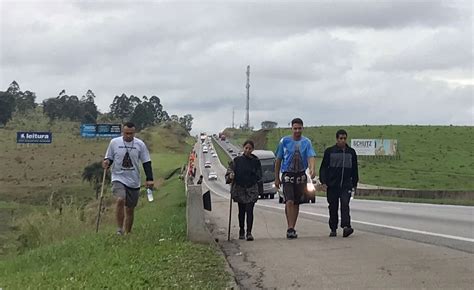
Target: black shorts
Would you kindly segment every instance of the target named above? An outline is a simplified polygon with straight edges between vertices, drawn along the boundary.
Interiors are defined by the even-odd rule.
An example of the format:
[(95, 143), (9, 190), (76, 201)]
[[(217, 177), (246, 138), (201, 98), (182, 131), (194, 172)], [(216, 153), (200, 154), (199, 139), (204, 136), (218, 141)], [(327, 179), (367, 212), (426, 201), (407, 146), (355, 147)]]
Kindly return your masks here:
[(307, 176), (305, 172), (301, 172), (295, 173), (288, 172), (284, 172), (282, 175), (283, 193), (285, 198), (285, 202), (289, 200), (293, 201), (295, 204), (299, 204), (303, 201), (307, 186)]
[(115, 197), (125, 199), (125, 203), (126, 207), (132, 208), (136, 207), (136, 206), (138, 202), (140, 189), (138, 188), (136, 189), (125, 186), (125, 185), (118, 181), (113, 181), (112, 184), (112, 192)]

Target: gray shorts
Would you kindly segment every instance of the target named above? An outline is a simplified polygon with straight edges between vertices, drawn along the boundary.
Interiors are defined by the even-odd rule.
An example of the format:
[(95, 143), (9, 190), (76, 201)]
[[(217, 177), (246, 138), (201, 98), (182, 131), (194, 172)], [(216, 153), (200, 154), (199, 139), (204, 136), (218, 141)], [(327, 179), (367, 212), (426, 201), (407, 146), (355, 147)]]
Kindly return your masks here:
[(125, 199), (125, 203), (126, 207), (134, 208), (137, 205), (139, 196), (140, 188), (136, 189), (125, 186), (125, 185), (118, 181), (113, 181), (112, 184), (112, 192), (115, 197)]

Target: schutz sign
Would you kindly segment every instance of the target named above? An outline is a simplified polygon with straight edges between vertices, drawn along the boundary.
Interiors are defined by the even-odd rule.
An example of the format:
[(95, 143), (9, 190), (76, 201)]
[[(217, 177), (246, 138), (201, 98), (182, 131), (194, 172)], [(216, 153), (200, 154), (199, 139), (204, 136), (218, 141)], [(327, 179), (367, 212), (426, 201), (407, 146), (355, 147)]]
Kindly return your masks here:
[(52, 143), (52, 133), (50, 132), (17, 132), (17, 143), (22, 144), (36, 143), (36, 144), (40, 143), (44, 144), (48, 144)]
[(395, 139), (351, 139), (351, 147), (355, 150), (358, 155), (365, 156), (396, 156), (398, 148), (398, 141)]
[(351, 147), (356, 151), (357, 155), (375, 155), (375, 151), (376, 143), (374, 139), (351, 139)]

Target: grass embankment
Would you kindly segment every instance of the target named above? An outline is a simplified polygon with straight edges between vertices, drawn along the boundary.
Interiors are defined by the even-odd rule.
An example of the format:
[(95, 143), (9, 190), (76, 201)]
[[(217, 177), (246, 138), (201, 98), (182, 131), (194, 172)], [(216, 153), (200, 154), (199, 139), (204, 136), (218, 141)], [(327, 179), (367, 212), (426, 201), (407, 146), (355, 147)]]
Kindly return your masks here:
[[(335, 132), (341, 128), (345, 128), (349, 134), (349, 138), (374, 139), (398, 139), (399, 145), (400, 159), (360, 157), (359, 162), (360, 183), (382, 186), (428, 190), (474, 191), (474, 157), (471, 150), (474, 127), (470, 126), (399, 126), (387, 125), (385, 126), (339, 126), (305, 127), (304, 135), (310, 138), (318, 154), (316, 166), (318, 170), (324, 149), (335, 143)], [(234, 129), (227, 129), (223, 131), (232, 136), (232, 142), (238, 142), (248, 138), (252, 139), (260, 148), (275, 151), (281, 137), (291, 134), (291, 130), (287, 128), (277, 128), (269, 131), (254, 131), (250, 136), (248, 131), (241, 131)], [(406, 202), (464, 205), (474, 205), (474, 200), (431, 199), (376, 196), (359, 196), (356, 198)], [(321, 196), (325, 196), (325, 193), (317, 193)]]
[(50, 289), (55, 288), (114, 288), (145, 287), (220, 288), (225, 287), (228, 277), (224, 270), (224, 260), (215, 253), (215, 249), (210, 246), (194, 245), (186, 240), (185, 201), (183, 182), (174, 177), (162, 186), (155, 194), (155, 202), (146, 204), (142, 198), (140, 208), (137, 212), (134, 229), (131, 235), (120, 237), (115, 235), (113, 226), (102, 227), (98, 235), (90, 231), (82, 233), (81, 237), (37, 248), (26, 253), (0, 262), (0, 287), (18, 289), (30, 287)]
[[(318, 154), (317, 167), (319, 167), (324, 148), (335, 144), (335, 132), (341, 127), (347, 130), (350, 138), (370, 138), (398, 139), (401, 159), (380, 159), (360, 158), (359, 170), (361, 183), (392, 187), (433, 190), (474, 190), (474, 157), (472, 153), (472, 142), (474, 134), (474, 127), (462, 126), (342, 126), (306, 127), (303, 134), (311, 139)], [(266, 149), (275, 150), (280, 138), (291, 133), (290, 129), (273, 129), (267, 135)]]
[[(241, 146), (242, 148), (242, 145), (246, 140), (251, 139), (254, 134), (257, 134), (258, 131), (251, 131), (238, 129), (226, 128), (223, 132), (232, 143), (233, 144), (237, 146)], [(258, 144), (254, 144), (256, 145), (256, 149), (263, 149), (258, 147)], [(256, 142), (256, 140), (253, 141)]]
[[(1, 171), (2, 184), (12, 185), (0, 194), (0, 239), (2, 243), (0, 269), (0, 288), (72, 288), (84, 287), (91, 288), (116, 287), (201, 287), (214, 288), (223, 287), (228, 280), (223, 268), (223, 260), (212, 247), (192, 244), (186, 241), (185, 201), (184, 186), (175, 176), (168, 180), (163, 180), (169, 173), (186, 162), (187, 152), (191, 147), (191, 138), (175, 127), (165, 128), (152, 128), (137, 134), (149, 145), (153, 162), (155, 176), (161, 185), (155, 196), (155, 202), (149, 203), (142, 197), (137, 208), (134, 230), (131, 235), (123, 237), (115, 236), (113, 201), (108, 188), (104, 202), (106, 206), (99, 234), (95, 234), (95, 220), (98, 205), (94, 198), (95, 194), (90, 185), (81, 181), (82, 170), (88, 164), (102, 159), (109, 140), (83, 140), (78, 135), (80, 125), (70, 122), (44, 122), (44, 118), (32, 116), (32, 120), (14, 121), (6, 128), (0, 129), (0, 133), (8, 137), (0, 141), (9, 152), (1, 152), (3, 160), (9, 162), (9, 172)], [(23, 130), (53, 131), (53, 144), (40, 146), (16, 147), (13, 132)], [(23, 160), (42, 160), (43, 163), (28, 163), (30, 167), (24, 166)], [(58, 176), (50, 176), (52, 172), (59, 172)], [(17, 179), (18, 174), (24, 178)]]
[(213, 146), (214, 148), (222, 165), (223, 165), (226, 167), (232, 159), (229, 156), (217, 142), (213, 139), (212, 138)]

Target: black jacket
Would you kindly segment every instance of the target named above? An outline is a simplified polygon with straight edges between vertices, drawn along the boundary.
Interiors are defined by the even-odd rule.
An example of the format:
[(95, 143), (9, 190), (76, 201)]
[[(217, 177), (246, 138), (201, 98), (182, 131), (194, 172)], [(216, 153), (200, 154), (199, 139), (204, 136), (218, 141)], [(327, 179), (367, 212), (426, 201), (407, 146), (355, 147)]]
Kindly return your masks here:
[(349, 188), (356, 188), (359, 180), (358, 171), (357, 155), (354, 149), (346, 145), (344, 150), (335, 145), (325, 150), (319, 173), (319, 177), (322, 184), (326, 184), (328, 187)]
[(229, 174), (232, 170), (235, 176), (233, 182), (242, 187), (249, 187), (254, 185), (261, 181), (262, 177), (262, 172), (261, 165), (260, 161), (257, 156), (251, 154), (249, 158), (244, 155), (239, 156), (234, 158), (226, 175), (227, 178)]

